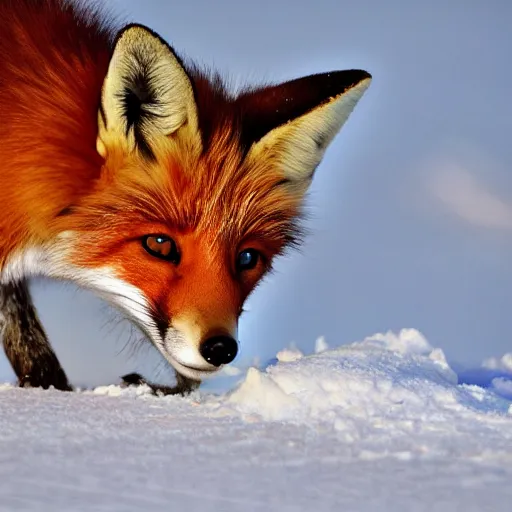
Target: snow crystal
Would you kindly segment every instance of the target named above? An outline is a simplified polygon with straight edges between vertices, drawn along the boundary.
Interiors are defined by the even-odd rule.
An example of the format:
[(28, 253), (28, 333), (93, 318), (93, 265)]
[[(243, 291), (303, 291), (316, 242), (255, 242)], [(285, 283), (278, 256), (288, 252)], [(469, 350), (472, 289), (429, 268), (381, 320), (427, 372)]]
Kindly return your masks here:
[(320, 336), (321, 337), (318, 337), (315, 343), (315, 353), (320, 353), (326, 351), (329, 347), (324, 337)]
[(221, 371), (223, 374), (229, 377), (237, 376), (241, 374), (242, 372), (243, 371), (239, 368), (233, 365), (226, 365)]
[(277, 353), (276, 358), (279, 362), (289, 362), (298, 360), (303, 357), (303, 353), (295, 347), (290, 347), (282, 350)]

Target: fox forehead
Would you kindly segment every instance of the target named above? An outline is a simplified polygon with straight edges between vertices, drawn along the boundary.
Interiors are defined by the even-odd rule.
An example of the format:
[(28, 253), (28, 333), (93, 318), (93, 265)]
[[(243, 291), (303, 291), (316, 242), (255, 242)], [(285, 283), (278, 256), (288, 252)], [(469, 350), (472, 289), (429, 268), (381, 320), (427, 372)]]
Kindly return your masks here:
[[(293, 244), (300, 236), (300, 197), (289, 184), (280, 169), (263, 159), (253, 160), (245, 159), (239, 142), (228, 126), (213, 136), (208, 150), (198, 154), (188, 151), (186, 140), (165, 139), (153, 146), (154, 158), (149, 160), (137, 152), (127, 155), (110, 149), (104, 165), (103, 188), (99, 193), (87, 197), (79, 210), (94, 225), (94, 218), (101, 219), (101, 226), (108, 217), (110, 229), (114, 223), (120, 231), (124, 224), (128, 231), (132, 230), (135, 222), (141, 224), (160, 224), (174, 230), (185, 232), (195, 231), (208, 238), (230, 244), (236, 244), (248, 237), (257, 238), (268, 245), (269, 250), (277, 252), (285, 245)], [(84, 220), (80, 214), (80, 225), (84, 226)]]
[(130, 25), (119, 31), (102, 88), (98, 122), (97, 150), (103, 159), (98, 185), (92, 194), (83, 197), (74, 212), (80, 212), (65, 226), (69, 230), (91, 230), (91, 239), (116, 240), (123, 231), (127, 237), (134, 235), (133, 230), (149, 223), (162, 224), (172, 230), (194, 230), (203, 234), (215, 234), (214, 240), (233, 246), (248, 237), (258, 238), (273, 256), (286, 247), (300, 244), (302, 236), (303, 199), (325, 151), (368, 86), (371, 76), (363, 70), (351, 70), (313, 75), (273, 86), (250, 87), (236, 94), (230, 93), (220, 77), (207, 74), (193, 65), (185, 65), (170, 46), (151, 30), (139, 25)]

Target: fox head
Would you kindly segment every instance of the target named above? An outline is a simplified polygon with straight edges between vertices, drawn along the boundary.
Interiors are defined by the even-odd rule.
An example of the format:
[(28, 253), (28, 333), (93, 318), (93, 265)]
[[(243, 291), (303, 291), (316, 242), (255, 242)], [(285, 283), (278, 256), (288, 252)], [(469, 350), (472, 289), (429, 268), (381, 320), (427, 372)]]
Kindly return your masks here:
[(94, 187), (75, 208), (60, 242), (66, 245), (68, 267), (74, 280), (98, 291), (139, 326), (182, 376), (199, 380), (231, 362), (238, 352), (237, 323), (247, 297), (269, 270), (276, 255), (301, 241), (300, 221), (304, 196), (327, 148), (371, 82), (371, 75), (359, 69), (313, 75), (276, 85), (247, 89), (232, 97), (217, 78), (211, 78), (193, 66), (186, 66), (167, 43), (143, 25), (129, 25), (118, 33), (103, 84), (98, 119), (97, 149), (103, 163)]

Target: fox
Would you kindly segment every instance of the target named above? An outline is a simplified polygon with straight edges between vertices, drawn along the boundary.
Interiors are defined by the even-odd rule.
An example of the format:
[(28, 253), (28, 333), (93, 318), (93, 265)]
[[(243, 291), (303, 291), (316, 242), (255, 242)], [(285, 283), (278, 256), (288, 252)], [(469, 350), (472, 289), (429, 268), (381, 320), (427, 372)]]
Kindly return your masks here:
[(288, 249), (302, 246), (306, 195), (326, 151), (371, 83), (372, 74), (359, 68), (312, 74), (276, 83), (248, 84), (233, 92), (222, 75), (186, 58), (151, 28), (135, 22), (121, 22), (101, 6), (81, 0), (0, 0), (0, 299), (0, 325), (3, 347), (19, 386), (67, 391), (74, 390), (52, 347), (30, 294), (30, 281), (37, 276), (70, 283), (95, 294), (122, 314), (160, 353), (176, 375), (176, 386), (158, 386), (136, 373), (125, 376), (127, 385), (146, 383), (156, 392), (187, 394), (236, 358), (239, 350), (239, 320), (248, 297), (272, 269), (276, 258)]

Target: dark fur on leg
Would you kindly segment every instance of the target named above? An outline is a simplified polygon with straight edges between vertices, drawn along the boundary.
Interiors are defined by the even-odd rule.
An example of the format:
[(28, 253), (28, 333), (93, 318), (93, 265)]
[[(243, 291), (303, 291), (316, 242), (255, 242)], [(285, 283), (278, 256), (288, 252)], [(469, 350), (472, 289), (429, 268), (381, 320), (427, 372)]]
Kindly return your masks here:
[(18, 282), (0, 286), (0, 330), (2, 334), (3, 346), (7, 357), (18, 379), (19, 387), (41, 387), (46, 389), (52, 386), (63, 391), (72, 391), (66, 375), (59, 362), (49, 342), (38, 316), (30, 295), (27, 282), (23, 280)]
[(137, 386), (142, 385), (147, 385), (152, 391), (154, 395), (159, 395), (161, 396), (181, 394), (183, 396), (190, 394), (194, 390), (198, 388), (201, 382), (187, 378), (176, 372), (176, 378), (177, 382), (176, 386), (166, 386), (152, 383), (148, 381), (139, 374), (135, 373), (128, 374), (122, 377), (123, 384), (127, 386), (133, 385)]

